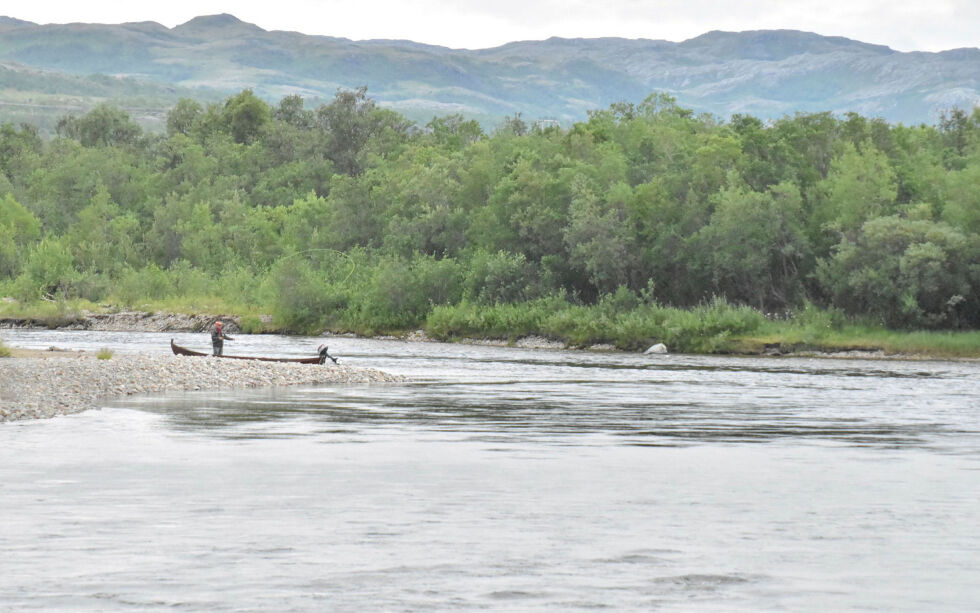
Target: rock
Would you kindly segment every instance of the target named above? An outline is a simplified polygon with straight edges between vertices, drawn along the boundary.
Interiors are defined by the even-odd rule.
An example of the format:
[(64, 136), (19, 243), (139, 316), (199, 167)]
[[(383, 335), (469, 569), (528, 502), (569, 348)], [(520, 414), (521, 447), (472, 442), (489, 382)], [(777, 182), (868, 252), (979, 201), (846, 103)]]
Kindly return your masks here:
[(523, 337), (514, 342), (515, 347), (538, 349), (561, 349), (565, 348), (565, 344), (559, 341), (555, 341), (541, 336), (532, 335), (530, 336)]
[(658, 343), (653, 345), (646, 350), (643, 354), (667, 354), (668, 352), (667, 347), (662, 343)]
[(413, 342), (426, 342), (430, 340), (424, 330), (419, 329), (411, 333), (406, 336), (405, 340)]
[(769, 344), (767, 343), (764, 347), (762, 354), (766, 356), (782, 356), (783, 354), (781, 349), (781, 345), (778, 343)]
[(605, 343), (604, 343), (590, 345), (588, 348), (589, 351), (602, 352), (611, 352), (616, 350), (616, 345)]
[(198, 390), (305, 384), (398, 382), (406, 379), (370, 369), (271, 362), (228, 360), (164, 355), (157, 356), (123, 355), (109, 361), (96, 359), (92, 355), (80, 354), (55, 360), (42, 358), (17, 358), (4, 365), (3, 375), (0, 379), (0, 421), (61, 415), (99, 407), (104, 399), (143, 393), (185, 390)]

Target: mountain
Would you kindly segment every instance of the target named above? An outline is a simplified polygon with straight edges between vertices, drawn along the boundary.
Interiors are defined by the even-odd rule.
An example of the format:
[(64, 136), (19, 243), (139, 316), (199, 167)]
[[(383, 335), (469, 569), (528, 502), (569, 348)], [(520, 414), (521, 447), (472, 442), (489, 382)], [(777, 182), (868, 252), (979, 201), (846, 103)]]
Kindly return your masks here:
[[(934, 123), (940, 112), (955, 106), (969, 108), (980, 103), (980, 48), (959, 49), (937, 53), (905, 53), (848, 39), (789, 30), (709, 33), (678, 43), (659, 40), (608, 38), (523, 41), (483, 50), (460, 50), (399, 40), (353, 40), (264, 29), (226, 14), (198, 17), (171, 29), (156, 23), (42, 25), (0, 16), (0, 64), (42, 71), (50, 86), (53, 74), (85, 76), (100, 74), (147, 83), (147, 92), (162, 86), (212, 99), (215, 92), (233, 93), (248, 87), (271, 102), (293, 93), (321, 102), (332, 97), (337, 89), (367, 85), (371, 98), (414, 119), (425, 121), (436, 115), (461, 113), (493, 126), (504, 116), (521, 112), (526, 119), (549, 118), (568, 123), (585, 118), (588, 110), (603, 108), (616, 101), (639, 102), (652, 92), (667, 92), (683, 106), (727, 118), (737, 112), (770, 119), (799, 111), (854, 112), (895, 122)], [(23, 98), (24, 85), (12, 90), (0, 71), (0, 114), (11, 96)]]

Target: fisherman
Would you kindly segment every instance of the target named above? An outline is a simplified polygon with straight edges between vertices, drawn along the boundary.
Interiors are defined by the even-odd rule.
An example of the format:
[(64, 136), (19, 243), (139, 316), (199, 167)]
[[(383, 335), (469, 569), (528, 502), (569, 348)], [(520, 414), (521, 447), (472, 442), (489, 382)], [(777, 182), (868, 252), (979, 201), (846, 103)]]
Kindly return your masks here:
[(214, 356), (221, 356), (223, 351), (223, 341), (228, 340), (232, 341), (236, 339), (229, 336), (225, 335), (222, 329), (223, 325), (221, 321), (216, 321), (212, 330), (211, 335)]

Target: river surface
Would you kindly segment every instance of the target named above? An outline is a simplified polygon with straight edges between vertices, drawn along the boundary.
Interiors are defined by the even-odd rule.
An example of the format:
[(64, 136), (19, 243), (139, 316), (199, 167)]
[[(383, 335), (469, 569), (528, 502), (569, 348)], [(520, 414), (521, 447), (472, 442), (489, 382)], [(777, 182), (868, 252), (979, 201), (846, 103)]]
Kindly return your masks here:
[[(327, 386), (157, 395), (108, 401), (103, 409), (49, 420), (0, 424), (0, 611), (562, 611), (604, 609), (615, 611), (975, 611), (980, 609), (980, 364), (962, 362), (658, 356), (330, 338), (331, 353), (348, 365), (378, 368), (412, 378), (407, 384)], [(8, 346), (97, 350), (169, 352), (168, 340), (207, 351), (206, 334), (177, 334), (0, 330)], [(308, 355), (324, 339), (244, 335), (224, 347), (229, 354)]]

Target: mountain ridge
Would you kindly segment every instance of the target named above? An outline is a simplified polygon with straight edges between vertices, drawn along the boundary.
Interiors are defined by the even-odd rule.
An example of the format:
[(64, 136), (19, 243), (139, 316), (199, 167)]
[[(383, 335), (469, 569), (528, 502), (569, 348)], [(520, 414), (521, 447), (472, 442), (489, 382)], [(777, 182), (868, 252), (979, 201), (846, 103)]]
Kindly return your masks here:
[(737, 112), (771, 119), (796, 112), (856, 112), (894, 122), (930, 123), (951, 106), (971, 107), (980, 103), (980, 49), (968, 47), (937, 52), (899, 52), (886, 46), (795, 30), (711, 31), (679, 43), (652, 39), (554, 37), (537, 41), (515, 41), (493, 48), (469, 50), (391, 39), (356, 40), (262, 28), (226, 13), (196, 17), (171, 29), (152, 21), (120, 24), (39, 24), (0, 16), (0, 60), (77, 75), (110, 74), (191, 89), (202, 87), (232, 93), (248, 87), (271, 101), (292, 93), (315, 99), (330, 99), (337, 89), (366, 85), (376, 101), (418, 120), (457, 111), (489, 124), (520, 112), (527, 118), (548, 117), (567, 123), (583, 119), (587, 112), (620, 101), (638, 102), (654, 91), (669, 93), (684, 107), (726, 118)]

